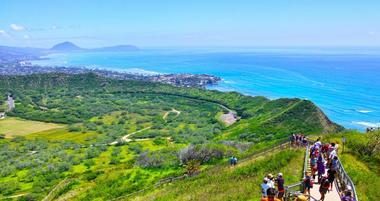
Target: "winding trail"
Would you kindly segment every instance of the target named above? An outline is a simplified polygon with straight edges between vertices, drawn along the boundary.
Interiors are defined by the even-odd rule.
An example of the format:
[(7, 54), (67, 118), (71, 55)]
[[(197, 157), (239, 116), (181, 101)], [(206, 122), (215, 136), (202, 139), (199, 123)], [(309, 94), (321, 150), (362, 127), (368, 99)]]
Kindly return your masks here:
[[(129, 142), (133, 140), (129, 139), (130, 136), (135, 134), (138, 133), (142, 132), (151, 128), (153, 127), (151, 126), (144, 128), (140, 130), (130, 133), (124, 136), (120, 139), (122, 142)], [(113, 142), (108, 145), (115, 145), (119, 142), (117, 140)]]
[(171, 111), (167, 111), (163, 116), (162, 118), (164, 118), (162, 119), (166, 121), (167, 118), (170, 113), (176, 113), (176, 117), (178, 117), (181, 113), (181, 111), (179, 111), (174, 108), (173, 107)]

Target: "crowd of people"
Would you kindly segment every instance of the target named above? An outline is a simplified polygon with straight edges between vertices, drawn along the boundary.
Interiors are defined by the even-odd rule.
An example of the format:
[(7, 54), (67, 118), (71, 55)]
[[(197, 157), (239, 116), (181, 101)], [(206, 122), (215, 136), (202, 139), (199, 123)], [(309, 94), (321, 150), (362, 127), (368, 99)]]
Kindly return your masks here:
[(275, 179), (274, 176), (272, 174), (268, 174), (265, 178), (264, 176), (263, 182), (261, 185), (262, 201), (283, 201), (284, 199), (285, 188), (284, 185), (285, 181), (282, 173), (278, 173), (277, 177)]
[(306, 136), (304, 136), (306, 135), (301, 133), (299, 134), (292, 134), (290, 137), (291, 145), (294, 147), (306, 147), (308, 144), (308, 140)]
[[(314, 183), (318, 183), (320, 187), (319, 186), (319, 191), (321, 196), (320, 200), (324, 201), (326, 193), (327, 193), (333, 190), (334, 181), (336, 177), (337, 172), (338, 158), (338, 144), (334, 143), (330, 143), (322, 144), (319, 137), (315, 142), (310, 148), (310, 171), (306, 172), (305, 177), (303, 180), (304, 190), (304, 195), (310, 195), (310, 190), (313, 186)], [(348, 191), (343, 193), (341, 200), (344, 201), (353, 201), (352, 192)]]
[[(337, 173), (338, 163), (338, 151), (339, 145), (336, 143), (329, 143), (323, 144), (319, 137), (310, 147), (309, 158), (310, 156), (310, 171), (306, 172), (302, 183), (303, 185), (304, 192), (295, 198), (295, 201), (306, 201), (310, 195), (310, 190), (316, 182), (319, 184), (320, 201), (324, 201), (327, 193), (333, 190), (334, 182)], [(262, 201), (284, 201), (285, 188), (284, 185), (285, 181), (281, 172), (277, 176), (275, 179), (272, 174), (268, 174), (263, 180), (261, 185)], [(307, 147), (309, 142), (307, 138), (304, 134), (293, 134), (290, 138), (293, 147)], [(341, 201), (354, 201), (353, 193), (350, 187), (348, 186), (345, 191), (340, 194)]]

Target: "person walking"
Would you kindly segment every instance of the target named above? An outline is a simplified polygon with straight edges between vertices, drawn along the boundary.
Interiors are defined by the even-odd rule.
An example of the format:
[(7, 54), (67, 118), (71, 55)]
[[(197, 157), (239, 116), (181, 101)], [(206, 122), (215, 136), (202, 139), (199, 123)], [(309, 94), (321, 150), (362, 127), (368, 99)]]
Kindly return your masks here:
[(233, 164), (234, 166), (237, 165), (238, 160), (237, 157), (234, 156), (233, 159)]
[(277, 194), (277, 198), (281, 200), (283, 200), (284, 195), (285, 191), (284, 184), (285, 180), (284, 182), (283, 174), (282, 173), (278, 173), (278, 175), (275, 181), (277, 183), (275, 183), (277, 186), (278, 193)]
[(325, 193), (326, 194), (329, 188), (330, 184), (327, 177), (325, 176), (321, 178), (320, 186), (319, 191), (321, 195), (320, 201), (324, 201), (325, 197)]
[(320, 185), (322, 177), (325, 173), (326, 170), (325, 165), (325, 161), (321, 153), (318, 158), (317, 164), (318, 178), (318, 182)]
[(275, 183), (274, 178), (272, 174), (268, 174), (267, 176), (268, 180), (268, 186), (269, 184), (271, 188), (275, 188)]
[(330, 185), (330, 189), (332, 192), (333, 187), (333, 183), (335, 179), (335, 177), (336, 171), (331, 169), (330, 168), (327, 172), (328, 176), (328, 181)]
[(262, 182), (261, 187), (262, 198), (266, 198), (267, 196), (267, 191), (270, 187), (268, 183), (268, 178), (265, 177), (263, 180), (263, 184)]
[(304, 191), (303, 193), (305, 194), (309, 193), (307, 194), (310, 195), (310, 189), (313, 188), (313, 182), (312, 178), (309, 171), (308, 173), (307, 171), (305, 178), (303, 179)]

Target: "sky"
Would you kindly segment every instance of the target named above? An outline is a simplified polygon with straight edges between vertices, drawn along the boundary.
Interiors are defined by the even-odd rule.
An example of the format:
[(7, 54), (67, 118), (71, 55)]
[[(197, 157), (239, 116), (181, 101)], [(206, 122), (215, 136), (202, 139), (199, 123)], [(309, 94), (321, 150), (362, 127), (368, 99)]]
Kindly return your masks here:
[(95, 47), (124, 44), (131, 44), (143, 47), (204, 47), (275, 46), (380, 46), (380, 0), (242, 0), (126, 0), (64, 0), (60, 1), (44, 0), (0, 0), (0, 45), (15, 46), (50, 47), (57, 43), (65, 41), (71, 41), (83, 47)]

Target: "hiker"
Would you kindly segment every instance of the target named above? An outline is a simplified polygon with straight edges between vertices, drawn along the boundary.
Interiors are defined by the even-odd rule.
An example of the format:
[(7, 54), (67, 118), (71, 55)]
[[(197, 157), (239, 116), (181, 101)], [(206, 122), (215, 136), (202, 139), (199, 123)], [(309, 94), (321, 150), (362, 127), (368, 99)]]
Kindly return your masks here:
[(318, 149), (322, 147), (322, 144), (320, 140), (320, 137), (318, 137), (318, 138), (314, 144)]
[(354, 201), (354, 198), (352, 196), (352, 192), (350, 191), (348, 191), (344, 193), (345, 194), (341, 196), (341, 201)]
[(330, 165), (330, 169), (335, 170), (337, 170), (338, 157), (337, 156), (333, 156), (335, 157), (333, 158), (331, 164)]
[(268, 190), (267, 188), (267, 196), (266, 198), (262, 198), (261, 201), (282, 201), (279, 199), (275, 198), (276, 192), (277, 191), (273, 188), (269, 188)]
[(235, 157), (233, 157), (233, 164), (236, 165), (237, 165), (237, 163), (238, 159)]
[(342, 193), (341, 194), (340, 199), (341, 197), (341, 201), (354, 201), (354, 199), (352, 195), (352, 190), (351, 186), (348, 185), (346, 188), (346, 190)]
[(234, 156), (233, 155), (230, 159), (230, 163), (231, 167), (233, 165), (234, 167), (237, 163), (237, 158)]
[(262, 194), (262, 198), (266, 198), (267, 196), (267, 191), (270, 187), (268, 183), (268, 178), (265, 177), (263, 180), (263, 183), (261, 184)]
[(328, 176), (328, 181), (330, 184), (331, 190), (332, 192), (333, 187), (333, 183), (335, 179), (335, 175), (336, 171), (331, 169), (330, 168), (327, 172)]
[(296, 197), (294, 201), (306, 201), (309, 199), (307, 197), (303, 195), (299, 195), (298, 197), (297, 195), (297, 199)]
[(285, 191), (284, 184), (285, 180), (284, 182), (283, 174), (282, 173), (278, 173), (278, 175), (275, 181), (275, 182), (277, 186), (278, 191), (277, 198), (280, 198), (278, 199), (283, 200), (284, 195)]
[(274, 178), (272, 174), (268, 174), (267, 176), (268, 180), (268, 184), (271, 188), (275, 188), (275, 183)]
[(291, 144), (293, 146), (295, 146), (295, 141), (296, 139), (295, 134), (292, 134), (290, 138)]
[(327, 177), (325, 176), (323, 176), (321, 180), (320, 185), (319, 191), (321, 195), (320, 201), (324, 201), (325, 197), (325, 195), (328, 191), (330, 184)]
[(318, 158), (317, 164), (318, 178), (318, 182), (320, 185), (320, 182), (322, 178), (322, 177), (325, 173), (326, 169), (325, 171), (325, 162), (323, 157), (321, 153)]
[(310, 189), (313, 188), (313, 182), (312, 178), (309, 171), (308, 173), (307, 171), (305, 178), (303, 180), (304, 192), (303, 192), (304, 194), (308, 193), (310, 196)]
[(317, 171), (317, 160), (318, 160), (316, 156), (313, 154), (311, 157), (310, 162), (311, 170), (311, 174), (314, 180), (315, 180), (315, 176)]

